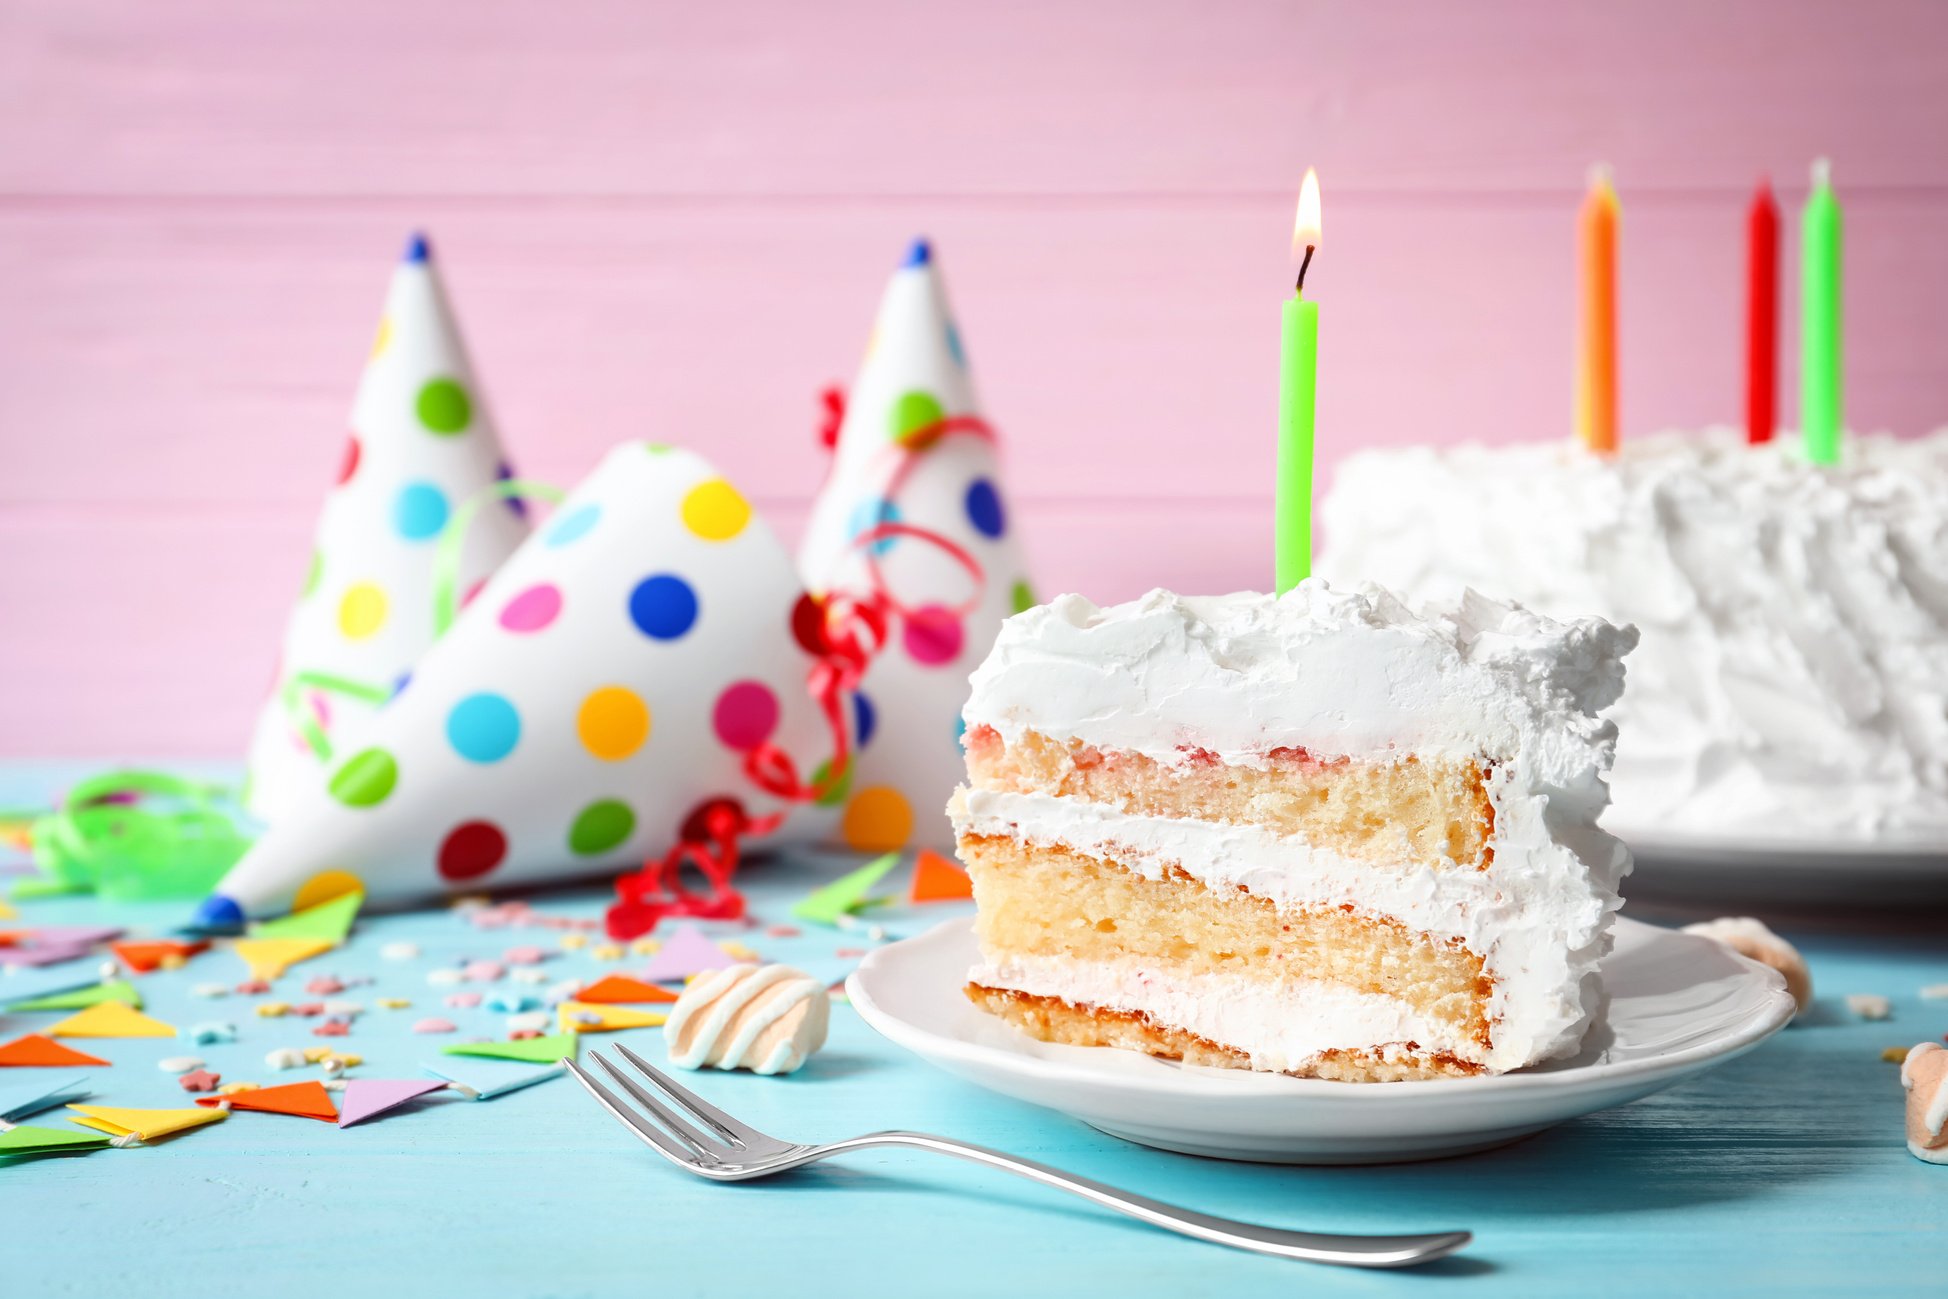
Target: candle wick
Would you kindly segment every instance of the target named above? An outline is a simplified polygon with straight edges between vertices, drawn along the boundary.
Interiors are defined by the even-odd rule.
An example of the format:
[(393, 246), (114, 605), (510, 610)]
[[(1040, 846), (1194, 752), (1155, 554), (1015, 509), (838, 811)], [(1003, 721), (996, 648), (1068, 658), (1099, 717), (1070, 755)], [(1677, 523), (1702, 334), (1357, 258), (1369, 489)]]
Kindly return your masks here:
[(1302, 295), (1305, 277), (1315, 250), (1315, 245), (1307, 245), (1297, 275), (1297, 281), (1295, 289), (1295, 295)]

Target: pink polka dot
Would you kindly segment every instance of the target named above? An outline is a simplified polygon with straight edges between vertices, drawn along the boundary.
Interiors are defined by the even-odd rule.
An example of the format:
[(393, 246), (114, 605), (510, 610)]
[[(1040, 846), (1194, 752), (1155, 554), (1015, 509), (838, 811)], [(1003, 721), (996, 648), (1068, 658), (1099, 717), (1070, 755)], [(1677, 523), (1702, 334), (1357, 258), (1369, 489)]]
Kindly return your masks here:
[(464, 609), (469, 606), (479, 594), (486, 584), (487, 578), (483, 577), (474, 582), (463, 594), (460, 601), (460, 608)]
[(768, 739), (779, 722), (779, 704), (773, 692), (759, 681), (742, 681), (732, 685), (719, 696), (714, 708), (713, 725), (718, 738), (729, 747), (742, 750), (751, 749)]
[(921, 665), (937, 666), (951, 662), (959, 655), (964, 643), (964, 631), (960, 618), (952, 611), (936, 604), (917, 609), (907, 620), (903, 632), (903, 643), (908, 654)]
[(550, 583), (540, 583), (523, 590), (507, 602), (499, 616), (500, 625), (511, 632), (529, 633), (541, 630), (550, 625), (558, 615), (562, 606), (562, 598), (559, 588)]
[[(320, 728), (329, 734), (331, 727), (331, 709), (326, 695), (318, 691), (310, 691), (305, 694), (302, 707), (307, 707)], [(310, 743), (300, 728), (294, 726), (291, 731), (292, 741), (298, 750), (307, 754), (312, 752)]]

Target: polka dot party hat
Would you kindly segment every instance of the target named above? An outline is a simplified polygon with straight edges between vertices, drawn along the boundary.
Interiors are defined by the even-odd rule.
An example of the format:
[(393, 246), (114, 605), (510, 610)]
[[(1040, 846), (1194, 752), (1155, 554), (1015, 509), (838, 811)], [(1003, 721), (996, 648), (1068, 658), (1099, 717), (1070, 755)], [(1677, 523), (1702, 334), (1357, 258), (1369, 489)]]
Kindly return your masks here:
[(838, 840), (860, 851), (885, 851), (912, 843), (950, 850), (953, 837), (943, 808), (964, 774), (960, 714), (968, 694), (968, 676), (986, 655), (1004, 617), (1033, 603), (1015, 523), (1004, 498), (994, 433), (980, 416), (964, 350), (930, 245), (921, 240), (891, 278), (836, 440), (832, 470), (817, 500), (798, 560), (807, 586), (816, 597), (838, 594), (877, 603), (889, 613), (887, 645), (868, 668), (854, 702), (858, 756), (843, 801)]
[(806, 773), (832, 754), (836, 740), (806, 681), (813, 659), (792, 631), (804, 595), (787, 553), (735, 488), (695, 453), (640, 443), (618, 446), (504, 565), (417, 665), (408, 684), (333, 764), (328, 778), (303, 793), (204, 901), (197, 923), (220, 928), (359, 888), (377, 901), (615, 872), (666, 850), (713, 799), (736, 798), (753, 818), (784, 811), (789, 805), (759, 788), (745, 770), (751, 751), (772, 745)]
[[(257, 815), (273, 823), (305, 792), (322, 787), (325, 771), (347, 753), (434, 639), (434, 559), (441, 531), (461, 504), (509, 472), (425, 239), (415, 235), (396, 269), (371, 353), (358, 388), (337, 481), (325, 500), (305, 583), (287, 627), (273, 692), (260, 714), (249, 757), (248, 803)], [(518, 547), (527, 530), (519, 501), (506, 501), (482, 513), (469, 530), (458, 573), (461, 591), (469, 590)]]

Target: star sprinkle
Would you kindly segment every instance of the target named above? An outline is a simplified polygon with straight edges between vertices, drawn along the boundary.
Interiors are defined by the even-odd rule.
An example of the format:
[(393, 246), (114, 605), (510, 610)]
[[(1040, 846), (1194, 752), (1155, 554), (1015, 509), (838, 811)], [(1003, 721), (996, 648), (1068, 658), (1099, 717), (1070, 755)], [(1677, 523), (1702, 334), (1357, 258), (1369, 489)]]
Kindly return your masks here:
[(47, 1034), (52, 1037), (121, 1038), (152, 1037), (176, 1037), (176, 1029), (146, 1015), (119, 1001), (104, 1001), (49, 1027)]
[(341, 1037), (349, 1035), (349, 1026), (344, 1020), (328, 1019), (313, 1028), (312, 1032), (314, 1036), (327, 1037)]
[(323, 1085), (316, 1080), (259, 1089), (222, 1098), (199, 1098), (196, 1103), (200, 1106), (215, 1106), (227, 1102), (233, 1109), (282, 1114), (333, 1122), (337, 1121), (338, 1113)]
[(197, 1068), (183, 1074), (176, 1080), (185, 1091), (194, 1093), (215, 1091), (221, 1081), (221, 1076), (204, 1068)]
[(0, 1067), (56, 1067), (78, 1065), (110, 1065), (109, 1061), (78, 1051), (39, 1035), (30, 1034), (0, 1046)]

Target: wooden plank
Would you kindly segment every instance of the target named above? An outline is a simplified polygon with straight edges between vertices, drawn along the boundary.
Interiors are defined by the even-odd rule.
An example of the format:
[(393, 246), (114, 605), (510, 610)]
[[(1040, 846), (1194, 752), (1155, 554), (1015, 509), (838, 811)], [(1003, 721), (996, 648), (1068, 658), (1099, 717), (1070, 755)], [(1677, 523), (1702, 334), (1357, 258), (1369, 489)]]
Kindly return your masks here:
[[(72, 502), (272, 505), (308, 516), (338, 462), (347, 408), (394, 250), (409, 221), (430, 219), (486, 385), (520, 468), (558, 482), (578, 478), (615, 440), (649, 436), (699, 447), (756, 496), (803, 499), (824, 472), (812, 435), (819, 387), (849, 377), (888, 268), (915, 229), (935, 233), (989, 411), (1008, 438), (1015, 491), (1033, 497), (1260, 497), (1270, 457), (1276, 305), (1287, 289), (1284, 203), (1245, 199), (1194, 205), (1040, 202), (834, 205), (779, 212), (752, 204), (564, 203), (539, 214), (474, 203), (92, 205), (0, 212), (0, 354), (8, 358), (0, 418), (11, 439), (0, 504)], [(1329, 196), (1331, 235), (1312, 280), (1324, 312), (1320, 426), (1325, 462), (1357, 444), (1565, 436), (1571, 393), (1571, 211), (1489, 203), (1398, 202)], [(1626, 433), (1740, 418), (1742, 223), (1737, 204), (1648, 200), (1625, 208), (1621, 402)], [(1948, 211), (1944, 198), (1856, 199), (1849, 216), (1849, 408), (1857, 425), (1920, 433), (1948, 415), (1937, 341), (1948, 335), (1948, 245), (1934, 237)], [(1782, 410), (1792, 419), (1796, 349), (1788, 326)]]
[(1290, 192), (1307, 162), (1347, 194), (1366, 190), (1573, 191), (1592, 158), (1614, 162), (1626, 189), (1742, 190), (1764, 168), (1796, 180), (1812, 154), (1836, 155), (1844, 183), (1874, 187), (1948, 184), (1947, 8), (1921, 0), (1562, 5), (1541, 0), (1475, 5), (1090, 0), (1056, 7), (1013, 0), (979, 10), (859, 0), (822, 4), (646, 5), (634, 0), (412, 4), (365, 0), (311, 6), (232, 0), (12, 0), (0, 20), (0, 193), (128, 195), (874, 195)]

